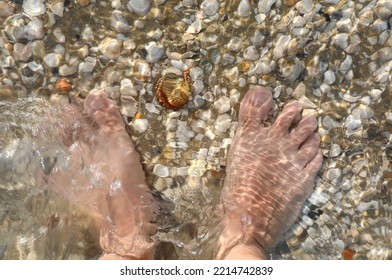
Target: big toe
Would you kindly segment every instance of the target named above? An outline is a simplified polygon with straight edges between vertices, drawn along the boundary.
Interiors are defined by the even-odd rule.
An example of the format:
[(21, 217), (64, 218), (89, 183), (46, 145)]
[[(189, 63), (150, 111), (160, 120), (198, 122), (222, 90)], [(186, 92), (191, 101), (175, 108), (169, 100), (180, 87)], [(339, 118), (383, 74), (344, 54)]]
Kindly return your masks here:
[(87, 114), (103, 129), (115, 130), (124, 128), (124, 124), (122, 120), (121, 116), (115, 105), (113, 101), (108, 98), (106, 92), (102, 91), (96, 91), (89, 93), (85, 100), (84, 105), (84, 109)]
[(240, 107), (239, 116), (239, 121), (242, 123), (251, 123), (260, 124), (261, 122), (267, 115), (272, 108), (273, 100), (271, 91), (261, 86), (255, 86), (249, 89), (241, 103)]

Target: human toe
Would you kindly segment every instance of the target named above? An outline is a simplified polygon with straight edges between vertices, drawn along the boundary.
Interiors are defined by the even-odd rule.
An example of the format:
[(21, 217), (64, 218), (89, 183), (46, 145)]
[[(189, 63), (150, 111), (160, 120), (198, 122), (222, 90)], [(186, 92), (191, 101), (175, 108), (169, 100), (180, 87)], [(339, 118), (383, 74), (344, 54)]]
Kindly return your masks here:
[(301, 145), (313, 134), (317, 127), (317, 119), (313, 116), (307, 116), (303, 118), (302, 118), (298, 125), (291, 131), (290, 136), (290, 143), (297, 146), (298, 147)]
[(264, 87), (260, 86), (255, 86), (250, 88), (243, 99), (240, 106), (239, 117), (240, 122), (245, 123), (253, 123), (259, 125), (263, 119), (267, 116), (272, 107), (273, 101), (272, 94), (270, 90)]
[(299, 120), (301, 116), (302, 107), (299, 103), (298, 101), (292, 101), (286, 105), (273, 125), (272, 125), (268, 135), (272, 137), (284, 137), (288, 135), (289, 133), (290, 128), (294, 126), (297, 122), (298, 118)]
[(94, 91), (89, 94), (86, 98), (84, 104), (84, 109), (87, 114), (102, 128), (111, 130), (115, 130), (125, 128), (120, 114), (115, 105), (113, 101), (109, 99), (104, 91)]
[(315, 158), (319, 150), (320, 141), (320, 137), (318, 133), (314, 133), (310, 136), (309, 136), (301, 146), (297, 153), (296, 158), (296, 162), (299, 164), (300, 168), (303, 168), (310, 162)]
[(323, 157), (321, 149), (319, 149), (316, 156), (306, 165), (305, 169), (308, 170), (311, 177), (314, 177), (321, 168), (323, 160)]

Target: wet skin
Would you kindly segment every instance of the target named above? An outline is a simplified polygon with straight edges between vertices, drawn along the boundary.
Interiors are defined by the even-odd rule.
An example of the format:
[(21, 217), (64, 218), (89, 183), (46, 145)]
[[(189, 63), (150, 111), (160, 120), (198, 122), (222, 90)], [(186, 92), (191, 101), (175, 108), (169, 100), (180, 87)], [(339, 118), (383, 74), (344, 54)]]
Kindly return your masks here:
[(145, 176), (140, 163), (140, 157), (126, 131), (125, 126), (120, 114), (112, 100), (108, 99), (105, 93), (101, 91), (97, 91), (88, 95), (84, 103), (84, 112), (79, 112), (73, 107), (63, 108), (62, 114), (73, 115), (74, 124), (63, 123), (59, 130), (64, 148), (69, 155), (67, 164), (55, 170), (49, 179), (49, 186), (64, 194), (72, 200), (85, 206), (97, 216), (100, 228), (100, 243), (105, 253), (101, 258), (106, 259), (153, 259), (156, 244), (151, 238), (156, 231), (154, 223), (156, 219), (157, 207), (153, 198), (145, 182)]
[(319, 136), (315, 131), (317, 127), (317, 122), (314, 116), (301, 117), (302, 106), (295, 100), (286, 105), (274, 124), (270, 127), (264, 127), (262, 123), (272, 107), (273, 103), (272, 94), (268, 89), (258, 86), (250, 89), (242, 101), (239, 116), (239, 125), (229, 151), (228, 158), (227, 174), (222, 193), (222, 202), (225, 212), (225, 217), (222, 223), (222, 234), (220, 240), (220, 250), (217, 258), (224, 259), (266, 259), (266, 252), (278, 241), (281, 236), (295, 221), (303, 204), (312, 191), (314, 183), (314, 179), (322, 164), (322, 154), (319, 148), (320, 140)]
[[(322, 164), (322, 157), (319, 147), (320, 139), (315, 131), (317, 122), (314, 117), (301, 117), (302, 108), (297, 101), (287, 104), (274, 124), (270, 127), (263, 127), (262, 122), (272, 108), (273, 102), (271, 92), (263, 87), (253, 87), (248, 92), (241, 103), (239, 118), (239, 126), (229, 152), (227, 174), (222, 194), (222, 203), (225, 211), (217, 259), (266, 259), (266, 253), (295, 220), (305, 200), (312, 191), (315, 177)], [(151, 238), (156, 230), (155, 223), (157, 208), (145, 182), (145, 178), (140, 162), (140, 158), (126, 131), (120, 115), (113, 102), (109, 100), (104, 92), (96, 92), (88, 95), (85, 101), (83, 114), (72, 108), (67, 108), (62, 112), (66, 115), (80, 116), (80, 126), (66, 124), (59, 127), (62, 142), (69, 155), (68, 166), (56, 169), (48, 180), (51, 186), (76, 201), (94, 210), (100, 221), (101, 233), (100, 242), (105, 253), (101, 259), (150, 259), (154, 257), (155, 244)]]

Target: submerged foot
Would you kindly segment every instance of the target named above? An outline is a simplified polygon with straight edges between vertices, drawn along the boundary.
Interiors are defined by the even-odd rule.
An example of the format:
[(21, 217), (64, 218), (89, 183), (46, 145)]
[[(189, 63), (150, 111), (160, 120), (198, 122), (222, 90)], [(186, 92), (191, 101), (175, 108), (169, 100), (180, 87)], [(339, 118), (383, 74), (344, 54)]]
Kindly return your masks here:
[(148, 259), (153, 257), (155, 245), (151, 238), (157, 229), (154, 225), (157, 208), (145, 182), (145, 176), (140, 163), (140, 157), (127, 133), (120, 115), (113, 102), (108, 98), (104, 92), (95, 92), (89, 94), (85, 100), (83, 116), (76, 118), (82, 121), (71, 126), (62, 138), (65, 147), (68, 152), (67, 162), (61, 167), (56, 169), (49, 179), (49, 184), (58, 191), (66, 195), (72, 200), (93, 210), (102, 219), (100, 242), (105, 254), (103, 258), (115, 258), (119, 257), (135, 259)]
[(280, 237), (295, 221), (304, 202), (311, 192), (314, 184), (314, 179), (322, 164), (322, 155), (319, 148), (320, 138), (316, 132), (317, 120), (312, 116), (301, 117), (302, 107), (296, 100), (286, 105), (274, 124), (270, 127), (263, 127), (262, 122), (272, 108), (273, 101), (271, 91), (259, 86), (250, 89), (241, 103), (239, 118), (239, 127), (233, 140), (228, 156), (227, 175), (222, 194), (222, 199), (225, 210), (225, 217), (223, 223), (223, 230), (218, 258), (265, 258), (265, 251), (271, 248), (278, 241)]

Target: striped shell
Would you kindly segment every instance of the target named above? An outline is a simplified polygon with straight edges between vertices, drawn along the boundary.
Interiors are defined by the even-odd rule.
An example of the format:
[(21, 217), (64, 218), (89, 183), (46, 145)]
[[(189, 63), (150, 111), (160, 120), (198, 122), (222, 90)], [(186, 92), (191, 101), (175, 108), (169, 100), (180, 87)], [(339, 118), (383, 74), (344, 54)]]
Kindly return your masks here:
[(192, 93), (192, 81), (189, 74), (190, 69), (186, 69), (183, 73), (182, 77), (172, 73), (167, 74), (158, 80), (156, 87), (156, 95), (158, 100), (164, 107), (175, 110), (180, 108), (184, 106), (187, 102)]

